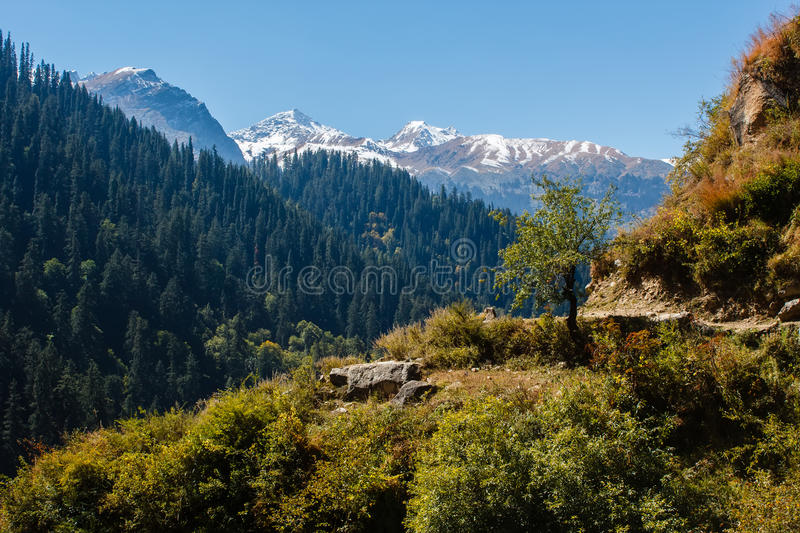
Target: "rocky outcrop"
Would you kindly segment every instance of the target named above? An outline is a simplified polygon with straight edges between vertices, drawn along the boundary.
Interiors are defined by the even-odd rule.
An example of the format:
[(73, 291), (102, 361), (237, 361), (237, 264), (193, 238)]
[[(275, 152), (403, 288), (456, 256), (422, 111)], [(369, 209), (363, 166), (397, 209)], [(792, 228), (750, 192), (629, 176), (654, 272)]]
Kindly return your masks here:
[(414, 380), (406, 383), (402, 386), (396, 395), (390, 402), (394, 405), (399, 406), (418, 401), (426, 395), (435, 391), (436, 386), (428, 382), (424, 381)]
[(332, 385), (339, 387), (347, 387), (344, 395), (344, 399), (364, 398), (373, 393), (386, 397), (397, 394), (403, 385), (411, 381), (415, 381), (421, 378), (420, 366), (416, 363), (408, 362), (387, 361), (382, 362), (351, 365), (344, 367), (332, 369), (329, 376)]
[(783, 322), (800, 320), (800, 298), (786, 302), (778, 314), (778, 318)]
[(756, 78), (748, 74), (743, 74), (740, 79), (736, 98), (730, 110), (730, 123), (732, 132), (738, 144), (742, 145), (751, 142), (754, 138), (766, 125), (770, 109), (787, 108), (787, 98), (774, 83)]

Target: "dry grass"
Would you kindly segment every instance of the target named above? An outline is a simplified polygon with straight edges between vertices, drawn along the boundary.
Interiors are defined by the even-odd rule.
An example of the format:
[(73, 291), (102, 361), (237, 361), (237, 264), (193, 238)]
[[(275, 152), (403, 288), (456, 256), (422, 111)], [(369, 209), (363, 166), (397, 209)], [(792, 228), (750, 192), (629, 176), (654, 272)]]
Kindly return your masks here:
[(592, 378), (591, 372), (584, 368), (576, 369), (569, 369), (556, 366), (543, 366), (530, 370), (512, 370), (508, 368), (496, 367), (476, 371), (451, 369), (433, 371), (427, 379), (439, 387), (439, 392), (430, 400), (434, 406), (444, 403), (458, 402), (486, 394), (498, 397), (514, 398), (536, 403), (551, 395), (558, 395), (563, 387), (586, 381)]
[(325, 357), (316, 362), (315, 366), (321, 375), (327, 376), (332, 369), (365, 362), (363, 359), (353, 356), (343, 357), (336, 357), (333, 356), (329, 357)]
[(768, 23), (758, 28), (750, 37), (745, 49), (738, 57), (733, 59), (731, 76), (732, 82), (738, 82), (739, 76), (743, 73), (755, 72), (771, 65), (777, 65), (785, 58), (788, 51), (799, 43), (794, 40), (797, 29), (797, 8), (793, 8), (795, 14), (787, 15), (776, 13), (771, 15)]

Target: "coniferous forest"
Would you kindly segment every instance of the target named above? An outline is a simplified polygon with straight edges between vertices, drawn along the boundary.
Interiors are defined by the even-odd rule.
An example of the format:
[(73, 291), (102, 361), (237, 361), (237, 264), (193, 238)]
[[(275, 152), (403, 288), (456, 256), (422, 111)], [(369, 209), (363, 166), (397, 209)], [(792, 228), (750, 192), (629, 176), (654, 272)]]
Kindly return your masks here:
[[(2, 471), (12, 472), (18, 456), (38, 446), (58, 443), (65, 431), (111, 424), (117, 417), (193, 403), (219, 389), (275, 374), (292, 366), (287, 350), (323, 355), (347, 355), (368, 352), (371, 340), (394, 325), (423, 318), (432, 307), (467, 296), (484, 303), (494, 297), (453, 289), (435, 290), (412, 270), (435, 259), (475, 274), (479, 265), (496, 265), (498, 248), (508, 243), (510, 233), (488, 217), (488, 207), (456, 195), (430, 194), (406, 174), (378, 164), (362, 165), (352, 157), (322, 153), (297, 157), (280, 169), (275, 161), (262, 161), (254, 170), (224, 162), (214, 151), (195, 153), (192, 146), (171, 145), (156, 130), (144, 128), (102, 102), (45, 62), (36, 63), (28, 44), (17, 47), (7, 35), (0, 48), (0, 412), (2, 416)], [(310, 264), (326, 275), (338, 267), (352, 272), (355, 286), (345, 291), (302, 291), (296, 274)], [(250, 271), (267, 265), (292, 271), (283, 284), (248, 286)], [(385, 290), (358, 273), (387, 267), (396, 273), (398, 287), (416, 286), (415, 291)], [(452, 261), (450, 246), (461, 237), (477, 244), (467, 261)]]
[[(19, 532), (82, 531), (235, 532), (274, 531), (402, 532), (800, 532), (800, 107), (800, 13), (757, 31), (746, 53), (735, 61), (729, 85), (720, 96), (700, 104), (699, 122), (670, 176), (672, 191), (652, 218), (605, 241), (618, 213), (612, 190), (600, 202), (585, 195), (577, 181), (542, 179), (538, 209), (515, 218), (455, 193), (429, 191), (403, 170), (333, 152), (300, 153), (233, 166), (214, 153), (176, 144), (106, 105), (46, 62), (35, 63), (30, 48), (0, 37), (0, 530)], [(568, 300), (570, 315), (510, 316), (487, 309), (497, 265), (498, 281), (515, 293), (499, 297), (500, 306), (532, 298), (552, 308)], [(592, 273), (584, 288), (579, 269)]]

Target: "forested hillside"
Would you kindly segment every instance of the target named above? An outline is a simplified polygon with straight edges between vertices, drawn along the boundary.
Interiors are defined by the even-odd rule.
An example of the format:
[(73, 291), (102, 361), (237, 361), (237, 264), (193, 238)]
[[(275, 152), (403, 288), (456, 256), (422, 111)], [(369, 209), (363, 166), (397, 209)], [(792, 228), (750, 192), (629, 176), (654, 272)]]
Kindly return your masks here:
[[(0, 47), (0, 364), (0, 409), (3, 419), (1, 467), (8, 471), (29, 442), (55, 444), (64, 430), (108, 424), (121, 415), (188, 404), (250, 376), (265, 378), (292, 365), (283, 349), (321, 355), (363, 353), (368, 341), (395, 324), (423, 317), (433, 306), (460, 297), (455, 288), (437, 292), (424, 276), (415, 276), (402, 246), (360, 246), (342, 230), (329, 227), (305, 211), (286, 202), (245, 167), (228, 164), (215, 153), (169, 143), (160, 134), (106, 106), (44, 62), (35, 67), (30, 47), (22, 45), (18, 60), (9, 36)], [(309, 290), (297, 274), (312, 264), (324, 280), (336, 268), (352, 273), (353, 284), (344, 290)], [(461, 212), (485, 214), (485, 208), (460, 201), (457, 211), (437, 216), (436, 253), (444, 255), (449, 234), (462, 224)], [(327, 172), (371, 180), (386, 170), (342, 161)], [(465, 234), (498, 245), (507, 237), (487, 218)], [(388, 267), (397, 277), (394, 290), (361, 275), (366, 269)], [(252, 275), (254, 267), (282, 269), (290, 273), (278, 281)], [(430, 223), (428, 219), (406, 223), (404, 239), (412, 244), (410, 224)], [(414, 244), (414, 257), (422, 257), (421, 245)], [(416, 287), (403, 295), (402, 287)]]
[[(404, 171), (376, 161), (359, 164), (357, 155), (322, 151), (306, 152), (287, 157), (280, 166), (275, 156), (257, 159), (253, 164), (257, 174), (273, 186), (282, 196), (297, 203), (326, 225), (340, 229), (353, 236), (362, 248), (395, 255), (402, 254), (411, 264), (430, 266), (432, 260), (441, 265), (459, 265), (463, 270), (459, 277), (468, 281), (468, 286), (460, 287), (465, 295), (480, 303), (495, 303), (495, 295), (490, 287), (475, 281), (478, 269), (497, 266), (498, 260), (497, 251), (508, 244), (513, 233), (508, 226), (502, 226), (490, 216), (490, 209), (484, 203), (455, 192), (448, 193), (444, 188), (434, 193)], [(453, 243), (468, 238), (461, 249), (453, 249)]]
[[(171, 147), (151, 131), (142, 130), (42, 69), (27, 83), (32, 61), (25, 46), (18, 74), (8, 39), (3, 46), (2, 172), (2, 217), (4, 321), (0, 340), (6, 458), (17, 452), (10, 434), (52, 439), (54, 420), (68, 427), (103, 423), (111, 412), (134, 413), (144, 387), (173, 394), (222, 386), (253, 368), (295, 367), (294, 371), (229, 388), (188, 409), (139, 414), (97, 430), (73, 433), (58, 448), (35, 447), (28, 461), (0, 483), (0, 529), (23, 532), (76, 531), (409, 531), (417, 533), (482, 532), (800, 532), (800, 112), (800, 14), (757, 34), (725, 95), (703, 106), (705, 119), (673, 174), (674, 191), (654, 218), (620, 237), (592, 268), (596, 314), (581, 313), (573, 325), (548, 313), (537, 318), (495, 317), (459, 302), (379, 336), (373, 347), (385, 360), (363, 365), (355, 341), (322, 332), (364, 328), (400, 301), (364, 296), (343, 302), (310, 296), (251, 295), (242, 276), (267, 238), (283, 262), (305, 252), (326, 269), (329, 257), (368, 266), (403, 260), (403, 245), (417, 260), (429, 252), (402, 227), (424, 213), (427, 197), (384, 192), (396, 171), (323, 154), (289, 160), (282, 171), (269, 161), (258, 172), (338, 230), (327, 230), (298, 208), (287, 206), (257, 178), (204, 152), (195, 164), (190, 148)], [(523, 244), (526, 231), (565, 241), (585, 234), (566, 202), (544, 202), (567, 207), (565, 217), (535, 215), (514, 242)], [(367, 186), (326, 206), (324, 196), (352, 183), (376, 183), (374, 192), (412, 210), (392, 213), (388, 202), (370, 203)], [(696, 314), (718, 312), (760, 318), (778, 302), (780, 320), (713, 323)], [(518, 258), (535, 267), (546, 254), (554, 262), (579, 255), (561, 247)], [(447, 241), (430, 230), (431, 257), (444, 255)], [(340, 172), (354, 179), (306, 185), (304, 180)], [(321, 326), (302, 321), (283, 331), (280, 312), (291, 322), (308, 311)], [(665, 299), (679, 313), (653, 313)], [(382, 212), (388, 223), (363, 227)]]

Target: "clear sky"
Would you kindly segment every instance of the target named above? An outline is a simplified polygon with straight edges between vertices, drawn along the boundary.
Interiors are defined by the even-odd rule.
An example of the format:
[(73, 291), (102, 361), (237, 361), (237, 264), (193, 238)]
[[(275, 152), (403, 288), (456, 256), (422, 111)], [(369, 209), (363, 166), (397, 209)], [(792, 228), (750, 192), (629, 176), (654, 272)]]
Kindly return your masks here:
[(424, 120), (437, 126), (455, 126), (464, 134), (499, 133), (506, 136), (588, 140), (616, 147), (632, 155), (659, 158), (677, 155), (683, 142), (670, 134), (678, 128), (693, 123), (699, 98), (717, 95), (728, 81), (731, 57), (742, 51), (750, 34), (774, 12), (788, 13), (793, 0), (553, 1), (363, 1), (160, 1), (5, 0), (0, 11), (0, 28), (18, 41), (29, 41), (37, 59), (43, 58), (62, 69), (103, 72), (122, 66), (151, 67), (162, 78), (202, 99), (227, 131), (242, 128), (279, 111), (297, 108), (321, 122), (357, 136), (388, 137), (409, 120)]

